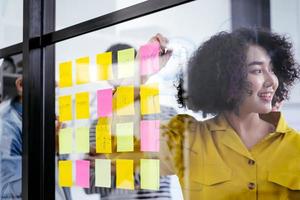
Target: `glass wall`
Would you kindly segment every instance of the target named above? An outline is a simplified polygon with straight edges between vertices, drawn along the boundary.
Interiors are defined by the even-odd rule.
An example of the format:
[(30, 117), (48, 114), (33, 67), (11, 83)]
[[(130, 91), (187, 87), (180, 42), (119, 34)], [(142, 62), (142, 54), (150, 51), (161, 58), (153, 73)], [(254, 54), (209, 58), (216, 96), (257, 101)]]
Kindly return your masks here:
[[(90, 19), (97, 17), (128, 7), (146, 1), (144, 0), (130, 0), (126, 1), (118, 0), (113, 0), (102, 2), (104, 1), (92, 0), (84, 1), (76, 0), (60, 0), (56, 2), (56, 31)], [(68, 14), (66, 16), (66, 9), (68, 10)]]
[[(175, 99), (176, 90), (175, 85), (179, 73), (185, 69), (189, 58), (197, 46), (212, 35), (223, 30), (230, 31), (230, 1), (224, 1), (220, 4), (215, 1), (205, 2), (206, 7), (202, 6), (205, 1), (196, 1), (133, 20), (68, 40), (56, 44), (56, 78), (58, 85), (56, 89), (56, 112), (63, 125), (59, 135), (59, 142), (57, 172), (57, 184), (61, 193), (69, 191), (73, 199), (100, 199), (159, 198), (167, 198), (179, 199), (183, 198), (178, 176), (167, 172), (173, 167), (161, 157), (166, 153), (165, 139), (160, 132), (159, 126), (175, 115), (181, 113), (189, 113), (202, 120), (202, 113), (196, 113), (180, 108)], [(168, 53), (162, 57), (156, 42), (158, 32), (169, 41), (166, 47)], [(187, 158), (181, 156), (185, 149), (178, 149), (176, 156), (182, 160), (175, 168), (179, 169)], [(172, 56), (163, 67), (160, 63), (165, 59), (167, 55)], [(181, 176), (180, 181), (189, 181), (189, 176)], [(211, 11), (220, 13), (210, 17)], [(172, 138), (172, 142), (178, 142), (176, 138)], [(60, 199), (59, 194), (55, 199)]]
[(0, 48), (2, 48), (18, 43), (22, 42), (23, 36), (23, 1), (21, 0), (4, 0), (0, 1), (0, 25), (1, 29), (0, 34)]
[[(142, 0), (120, 1), (77, 1), (59, 0), (56, 4), (56, 30), (61, 30), (41, 37), (41, 47), (25, 44), (24, 60), (31, 62), (33, 57), (39, 62), (41, 57), (34, 50), (40, 50), (46, 60), (27, 67), (29, 73), (34, 68), (42, 71), (27, 74), (30, 91), (25, 91), (25, 102), (24, 129), (26, 133), (23, 164), (25, 172), (23, 179), (28, 182), (28, 176), (43, 183), (36, 194), (42, 195), (53, 187), (50, 174), (48, 182), (40, 172), (53, 172), (50, 157), (54, 159), (54, 137), (51, 132), (54, 108), (56, 116), (55, 127), (55, 199), (103, 199), (300, 199), (299, 158), (299, 143), (300, 82), (294, 82), (298, 72), (293, 57), (300, 63), (300, 13), (300, 4), (298, 0), (279, 1), (243, 1), (250, 11), (270, 10), (271, 18), (271, 30), (286, 37), (277, 37), (248, 26), (269, 20), (267, 15), (238, 14), (240, 23), (246, 23), (248, 28), (231, 33), (233, 20), (237, 15), (231, 6), (239, 7), (234, 0), (212, 1), (198, 0), (75, 37), (66, 39), (72, 37), (68, 27), (146, 1)], [(0, 173), (1, 199), (22, 199), (22, 106), (23, 101), (22, 56), (14, 55), (19, 48), (1, 49), (22, 41), (22, 3), (15, 0), (0, 1), (0, 24), (3, 29), (0, 34), (0, 91)], [(55, 45), (55, 57), (46, 46), (50, 40), (59, 41)], [(45, 77), (42, 70), (50, 71), (55, 58), (55, 74)], [(90, 27), (76, 26), (73, 30), (77, 33), (88, 31)], [(55, 109), (51, 95), (55, 75)], [(25, 194), (32, 192), (33, 184), (23, 190)], [(36, 148), (27, 148), (32, 141), (38, 144)], [(112, 16), (122, 20), (121, 13)], [(286, 95), (292, 84), (289, 99)], [(39, 116), (31, 111), (41, 111)], [(36, 89), (34, 83), (42, 83)], [(172, 1), (162, 1), (168, 5)], [(39, 173), (31, 174), (36, 169)], [(290, 52), (290, 44), (294, 45)], [(38, 119), (31, 122), (31, 118)]]

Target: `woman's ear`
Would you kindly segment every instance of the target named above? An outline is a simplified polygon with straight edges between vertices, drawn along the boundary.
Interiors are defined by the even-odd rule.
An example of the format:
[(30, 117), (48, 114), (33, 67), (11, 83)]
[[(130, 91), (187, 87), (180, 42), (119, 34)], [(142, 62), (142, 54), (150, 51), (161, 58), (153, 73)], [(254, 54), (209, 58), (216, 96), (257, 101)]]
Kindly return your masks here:
[(23, 88), (23, 84), (22, 77), (18, 77), (15, 82), (16, 87), (17, 91), (17, 93), (18, 95), (22, 96)]

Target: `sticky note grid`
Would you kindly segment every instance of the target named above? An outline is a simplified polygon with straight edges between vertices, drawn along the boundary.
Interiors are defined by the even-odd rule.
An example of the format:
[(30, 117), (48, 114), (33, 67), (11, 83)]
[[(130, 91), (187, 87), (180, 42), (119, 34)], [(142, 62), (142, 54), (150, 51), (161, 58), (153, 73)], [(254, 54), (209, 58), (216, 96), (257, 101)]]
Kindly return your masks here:
[[(136, 115), (155, 115), (160, 113), (159, 90), (158, 84), (149, 84), (140, 86), (139, 101), (140, 99), (140, 109), (136, 108), (135, 85), (120, 85), (114, 89), (110, 88), (98, 88), (94, 91), (86, 91), (90, 89), (83, 89), (92, 81), (106, 81), (116, 79), (132, 79), (136, 75), (141, 76), (150, 75), (159, 71), (159, 44), (156, 42), (143, 45), (140, 49), (140, 61), (136, 62), (135, 57), (136, 51), (132, 48), (117, 51), (117, 64), (112, 62), (114, 52), (97, 53), (94, 60), (87, 56), (78, 58), (73, 61), (67, 61), (59, 63), (58, 68), (58, 85), (59, 89), (72, 91), (71, 95), (69, 91), (66, 95), (58, 96), (58, 113), (60, 122), (68, 122), (68, 126), (74, 125), (70, 121), (75, 121), (75, 127), (62, 128), (59, 132), (58, 143), (58, 153), (62, 155), (74, 153), (83, 154), (90, 153), (90, 144), (95, 144), (95, 150), (97, 154), (110, 154), (114, 153), (121, 154), (139, 151), (144, 152), (159, 153), (160, 143), (159, 120), (141, 120), (139, 126), (139, 130), (135, 130), (135, 122), (121, 121), (113, 124), (115, 129), (112, 128), (112, 121), (113, 117), (127, 118)], [(95, 186), (108, 188), (115, 187), (121, 189), (133, 190), (136, 188), (152, 190), (159, 190), (160, 170), (158, 159), (141, 159), (137, 162), (129, 159), (119, 159), (112, 160), (107, 157), (104, 159), (98, 159), (99, 157), (94, 160), (94, 164), (89, 160), (58, 160), (58, 178), (59, 186), (64, 187), (69, 187), (76, 186), (84, 188), (90, 188), (90, 168), (94, 165), (95, 173)], [(90, 126), (81, 126), (81, 123), (76, 124), (76, 121), (82, 120), (85, 122), (90, 119), (96, 109), (98, 121), (95, 127), (95, 143), (90, 143)], [(139, 164), (140, 182), (136, 183), (134, 179), (135, 167)], [(139, 134), (140, 144), (140, 149), (134, 149), (135, 134)], [(91, 78), (91, 69), (95, 69), (95, 77)], [(79, 87), (78, 92), (74, 93), (73, 91), (77, 90), (71, 87)], [(139, 69), (140, 74), (135, 74), (137, 66)], [(96, 106), (95, 110), (90, 107)], [(94, 98), (93, 94), (96, 94), (96, 98)]]

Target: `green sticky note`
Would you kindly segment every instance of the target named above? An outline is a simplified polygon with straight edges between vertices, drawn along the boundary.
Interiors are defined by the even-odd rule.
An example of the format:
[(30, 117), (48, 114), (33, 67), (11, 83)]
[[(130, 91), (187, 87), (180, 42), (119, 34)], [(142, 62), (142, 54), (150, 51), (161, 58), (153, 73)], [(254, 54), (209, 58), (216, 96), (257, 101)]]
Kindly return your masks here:
[(129, 123), (119, 123), (116, 125), (117, 143), (117, 152), (129, 152), (134, 150), (134, 146), (133, 129), (133, 123), (131, 122)]
[(160, 167), (158, 159), (141, 159), (140, 162), (140, 166), (141, 184), (141, 189), (158, 190), (159, 190), (160, 177), (159, 172)]
[(72, 128), (63, 128), (65, 129), (60, 129), (59, 134), (59, 154), (67, 154), (72, 153)]
[(118, 78), (126, 78), (133, 77), (134, 75), (134, 68), (135, 62), (134, 64), (135, 55), (134, 55), (135, 53), (133, 48), (128, 48), (130, 49), (119, 50), (118, 53)]
[(87, 127), (78, 127), (80, 128), (76, 128), (75, 134), (76, 148), (76, 152), (79, 153), (89, 153), (89, 128)]
[(110, 188), (111, 186), (111, 160), (109, 159), (95, 159), (95, 186), (98, 187), (105, 187)]

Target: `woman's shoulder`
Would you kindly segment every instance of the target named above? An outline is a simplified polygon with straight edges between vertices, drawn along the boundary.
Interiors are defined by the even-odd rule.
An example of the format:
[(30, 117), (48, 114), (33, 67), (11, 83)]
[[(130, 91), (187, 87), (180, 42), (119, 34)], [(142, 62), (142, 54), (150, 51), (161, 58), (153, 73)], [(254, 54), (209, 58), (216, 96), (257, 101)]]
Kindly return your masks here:
[(215, 119), (216, 117), (209, 119), (201, 121), (202, 120), (198, 120), (194, 117), (190, 115), (186, 114), (178, 114), (171, 118), (170, 120), (162, 122), (161, 128), (164, 130), (172, 131), (174, 133), (182, 133), (185, 131), (189, 131), (190, 133), (201, 132), (205, 132), (205, 130), (209, 129), (209, 127), (213, 124), (215, 124)]

